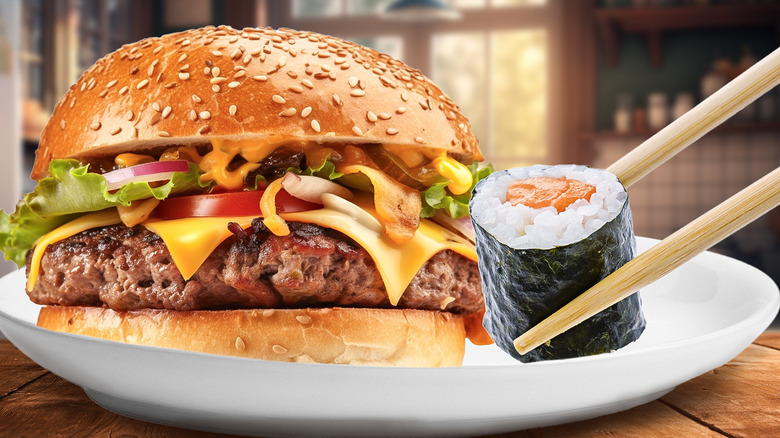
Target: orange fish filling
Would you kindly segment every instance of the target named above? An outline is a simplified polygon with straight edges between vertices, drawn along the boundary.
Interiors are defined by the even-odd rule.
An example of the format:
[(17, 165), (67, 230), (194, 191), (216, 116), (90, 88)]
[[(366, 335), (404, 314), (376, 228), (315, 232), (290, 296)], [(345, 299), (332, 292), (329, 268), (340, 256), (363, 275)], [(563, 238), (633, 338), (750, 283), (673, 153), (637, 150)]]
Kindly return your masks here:
[(520, 204), (533, 208), (555, 207), (559, 213), (564, 211), (567, 207), (579, 199), (585, 199), (589, 201), (592, 194), (596, 192), (595, 186), (576, 180), (563, 178), (541, 177), (534, 177), (512, 182), (507, 189), (507, 200), (513, 206)]

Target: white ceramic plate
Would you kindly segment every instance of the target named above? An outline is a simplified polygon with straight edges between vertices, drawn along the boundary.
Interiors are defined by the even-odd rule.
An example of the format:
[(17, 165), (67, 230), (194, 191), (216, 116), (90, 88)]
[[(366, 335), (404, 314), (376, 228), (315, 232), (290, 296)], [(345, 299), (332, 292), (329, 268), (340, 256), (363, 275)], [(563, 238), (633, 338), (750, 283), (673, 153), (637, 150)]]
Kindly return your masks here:
[[(660, 397), (679, 384), (726, 363), (749, 345), (771, 322), (780, 308), (778, 289), (768, 276), (742, 262), (706, 252), (641, 292), (648, 328), (638, 341), (616, 352), (592, 357), (522, 364), (493, 346), (468, 346), (463, 367), (438, 369), (389, 368), (279, 363), (130, 345), (48, 331), (34, 326), (39, 308), (26, 298), (22, 271), (0, 278), (0, 329), (24, 353), (45, 368), (82, 387), (93, 400), (107, 409), (135, 418), (192, 429), (249, 435), (420, 436), (459, 436), (498, 433), (576, 421), (624, 410)], [(651, 239), (638, 239), (640, 250), (654, 244)]]

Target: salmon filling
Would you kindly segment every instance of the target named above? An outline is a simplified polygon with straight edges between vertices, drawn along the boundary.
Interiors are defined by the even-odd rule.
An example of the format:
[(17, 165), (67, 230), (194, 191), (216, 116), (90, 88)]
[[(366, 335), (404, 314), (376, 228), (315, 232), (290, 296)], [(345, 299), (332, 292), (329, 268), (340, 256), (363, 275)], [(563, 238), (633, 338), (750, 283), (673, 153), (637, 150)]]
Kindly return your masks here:
[(592, 194), (596, 192), (595, 186), (576, 180), (564, 178), (540, 177), (535, 177), (512, 182), (508, 187), (506, 197), (507, 201), (513, 206), (520, 204), (533, 208), (555, 207), (559, 213), (564, 211), (567, 207), (579, 199), (585, 199), (589, 201)]

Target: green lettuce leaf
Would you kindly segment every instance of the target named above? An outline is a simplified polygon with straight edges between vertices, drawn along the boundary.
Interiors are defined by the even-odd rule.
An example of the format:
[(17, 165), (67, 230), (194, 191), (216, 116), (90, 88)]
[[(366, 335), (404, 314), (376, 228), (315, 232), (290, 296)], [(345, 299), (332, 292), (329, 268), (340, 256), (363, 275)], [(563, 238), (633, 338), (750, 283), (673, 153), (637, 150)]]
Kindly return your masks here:
[(334, 163), (330, 161), (330, 155), (323, 162), (323, 163), (315, 168), (308, 165), (306, 169), (290, 168), (286, 171), (302, 175), (315, 176), (330, 180), (334, 180), (342, 177), (343, 173), (336, 172)]
[(12, 260), (20, 267), (24, 266), (26, 253), (30, 250), (37, 239), (50, 231), (84, 213), (100, 210), (118, 205), (130, 206), (131, 201), (153, 197), (162, 200), (171, 194), (206, 189), (211, 185), (201, 183), (199, 179), (200, 171), (196, 165), (190, 164), (189, 172), (176, 172), (168, 182), (157, 187), (152, 187), (149, 183), (141, 182), (129, 183), (111, 194), (107, 189), (105, 178), (98, 174), (88, 172), (88, 166), (80, 164), (77, 160), (52, 160), (49, 169), (49, 176), (40, 181), (33, 192), (26, 194), (22, 200), (17, 203), (15, 211), (10, 214), (0, 210), (0, 248), (5, 254), (6, 260)]
[(470, 199), (474, 188), (479, 181), (485, 178), (495, 171), (491, 163), (483, 168), (479, 168), (479, 163), (475, 161), (466, 167), (472, 172), (473, 181), (471, 187), (466, 193), (459, 195), (454, 195), (447, 189), (448, 181), (435, 184), (422, 193), (422, 206), (421, 217), (432, 217), (436, 212), (436, 210), (444, 210), (451, 218), (458, 219), (464, 217), (469, 214), (468, 205)]

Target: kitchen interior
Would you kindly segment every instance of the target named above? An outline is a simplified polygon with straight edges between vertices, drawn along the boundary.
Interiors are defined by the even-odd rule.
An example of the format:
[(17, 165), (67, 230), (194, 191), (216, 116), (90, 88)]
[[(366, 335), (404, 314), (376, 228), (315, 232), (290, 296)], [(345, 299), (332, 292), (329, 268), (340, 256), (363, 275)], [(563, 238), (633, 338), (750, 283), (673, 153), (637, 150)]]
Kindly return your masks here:
[[(349, 39), (397, 57), (432, 79), (459, 105), (471, 122), (487, 161), (500, 169), (537, 163), (576, 163), (605, 168), (779, 46), (780, 34), (780, 0), (446, 0), (441, 2), (368, 0), (24, 0), (16, 12), (18, 22), (0, 15), (1, 56), (0, 75), (17, 76), (18, 96), (3, 103), (16, 115), (2, 123), (18, 123), (18, 139), (5, 142), (20, 157), (18, 179), (6, 187), (17, 187), (15, 199), (32, 190), (34, 182), (28, 177), (41, 131), (58, 100), (85, 69), (107, 53), (138, 39), (200, 26), (226, 24), (236, 28), (269, 26), (311, 30)], [(662, 239), (780, 165), (780, 89), (775, 88), (629, 189), (636, 235)], [(712, 249), (752, 264), (780, 283), (780, 208), (774, 210)], [(395, 3), (438, 3), (434, 14), (398, 13)], [(8, 211), (14, 203), (5, 202), (2, 208)]]

